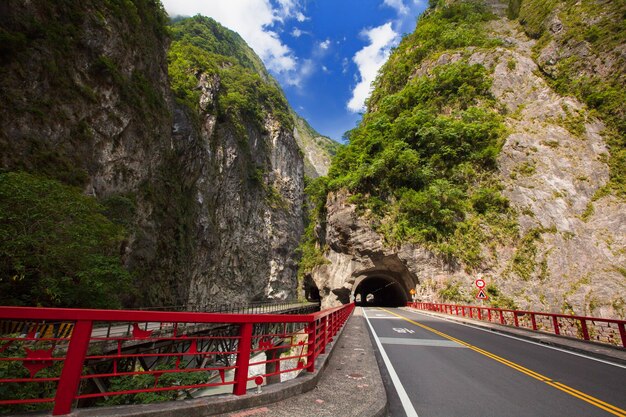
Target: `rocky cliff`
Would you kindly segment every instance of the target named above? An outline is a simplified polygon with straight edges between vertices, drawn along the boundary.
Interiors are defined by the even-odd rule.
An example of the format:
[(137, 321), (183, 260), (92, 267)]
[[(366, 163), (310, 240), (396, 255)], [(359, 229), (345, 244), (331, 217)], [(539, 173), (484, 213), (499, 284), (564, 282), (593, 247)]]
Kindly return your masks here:
[(306, 120), (294, 113), (293, 115), (295, 123), (294, 134), (300, 148), (304, 155), (305, 171), (305, 175), (311, 178), (327, 175), (331, 163), (331, 159), (336, 153), (340, 145), (336, 142), (329, 138), (320, 134), (312, 128)]
[(24, 170), (80, 188), (103, 204), (105, 214), (128, 231), (120, 258), (134, 276), (136, 294), (125, 297), (125, 304), (205, 306), (212, 303), (291, 297), (295, 295), (295, 263), (292, 256), (302, 230), (303, 160), (294, 135), (295, 122), (283, 94), (250, 48), (235, 34), (209, 19), (199, 17), (177, 22), (168, 31), (167, 18), (159, 2), (153, 0), (62, 2), (29, 2), (13, 0), (0, 5), (1, 67), (0, 146), (2, 171)]
[(616, 86), (624, 76), (624, 31), (618, 27), (624, 11), (619, 2), (567, 2), (544, 2), (524, 0), (517, 2), (435, 2), (419, 20), (416, 31), (405, 38), (381, 71), (361, 125), (351, 133), (350, 144), (334, 161), (326, 185), (330, 192), (315, 229), (317, 261), (305, 281), (310, 287), (319, 289), (326, 305), (347, 301), (367, 279), (379, 278), (396, 289), (393, 295), (401, 301), (409, 299), (408, 290), (416, 287), (419, 301), (474, 302), (473, 279), (486, 278), (491, 305), (612, 317), (624, 317), (626, 294), (626, 205), (623, 186), (624, 152), (623, 137), (624, 103)]

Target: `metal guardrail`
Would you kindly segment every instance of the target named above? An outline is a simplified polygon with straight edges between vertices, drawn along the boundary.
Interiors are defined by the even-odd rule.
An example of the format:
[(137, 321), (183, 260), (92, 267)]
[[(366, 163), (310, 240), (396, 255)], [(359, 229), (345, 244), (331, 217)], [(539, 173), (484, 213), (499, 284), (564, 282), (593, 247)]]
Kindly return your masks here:
[(588, 341), (592, 341), (610, 345), (626, 347), (626, 321), (622, 320), (541, 312), (501, 309), (488, 307), (450, 304), (409, 302), (406, 306), (426, 311), (432, 311), (517, 327), (535, 331), (570, 337)]
[[(21, 406), (28, 410), (41, 406), (53, 408), (53, 416), (71, 413), (72, 404), (89, 405), (114, 397), (175, 392), (181, 395), (210, 387), (227, 386), (236, 396), (245, 394), (251, 382), (261, 384), (280, 381), (280, 374), (302, 371), (314, 372), (316, 358), (325, 351), (327, 345), (341, 329), (354, 309), (354, 303), (309, 314), (247, 314), (114, 310), (101, 310), (0, 307), (0, 321), (32, 323), (48, 326), (50, 322), (74, 325), (70, 335), (41, 332), (37, 325), (28, 327), (28, 334), (1, 334), (0, 344), (0, 412), (12, 411)], [(126, 323), (133, 331), (113, 334), (96, 329), (94, 324)], [(250, 375), (251, 367), (256, 369), (256, 375)]]

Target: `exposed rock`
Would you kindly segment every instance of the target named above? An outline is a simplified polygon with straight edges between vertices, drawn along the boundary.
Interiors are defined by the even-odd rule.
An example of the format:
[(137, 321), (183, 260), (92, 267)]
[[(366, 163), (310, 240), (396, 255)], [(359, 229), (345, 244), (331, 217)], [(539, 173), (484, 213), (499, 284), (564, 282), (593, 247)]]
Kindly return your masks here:
[[(608, 153), (603, 122), (589, 115), (584, 105), (573, 98), (561, 96), (549, 87), (532, 57), (533, 41), (525, 36), (516, 23), (502, 19), (490, 23), (490, 29), (495, 36), (506, 41), (506, 46), (483, 50), (469, 48), (463, 51), (438, 54), (434, 60), (427, 60), (412, 71), (412, 77), (428, 75), (434, 67), (465, 59), (471, 64), (481, 64), (492, 71), (491, 93), (506, 112), (507, 137), (498, 160), (499, 175), (505, 194), (519, 215), (520, 241), (494, 248), (483, 247), (484, 264), (470, 276), (466, 267), (409, 242), (391, 248), (368, 221), (367, 213), (357, 214), (346, 193), (332, 194), (328, 197), (325, 239), (327, 264), (316, 267), (310, 274), (322, 294), (324, 306), (345, 302), (346, 293), (353, 293), (361, 278), (374, 274), (386, 276), (400, 284), (408, 299), (408, 290), (416, 287), (418, 300), (441, 301), (441, 290), (457, 283), (461, 294), (468, 303), (472, 300), (473, 280), (481, 276), (502, 294), (507, 294), (520, 309), (547, 310), (610, 317), (624, 317), (624, 300), (626, 296), (626, 282), (623, 273), (626, 262), (626, 203), (609, 195), (594, 201), (594, 194), (609, 180)], [(525, 255), (531, 270), (528, 276), (522, 276), (512, 268), (514, 257)], [(587, 50), (582, 42), (567, 52), (586, 56)], [(551, 27), (558, 34), (560, 23), (555, 20)]]
[(305, 119), (293, 113), (295, 123), (293, 134), (297, 142), (299, 147), (303, 153), (305, 166), (305, 175), (312, 178), (326, 175), (330, 166), (331, 161), (331, 157), (335, 154), (339, 144), (327, 137), (321, 135), (312, 128)]
[[(270, 110), (262, 122), (242, 117), (233, 124), (219, 115), (218, 100), (224, 83), (216, 73), (193, 72), (197, 82), (199, 116), (173, 99), (168, 77), (166, 19), (153, 5), (144, 10), (118, 9), (106, 2), (31, 2), (12, 0), (0, 6), (0, 25), (13, 41), (2, 48), (0, 110), (0, 162), (3, 169), (33, 171), (83, 188), (89, 194), (102, 201), (115, 196), (125, 198), (134, 207), (124, 251), (125, 264), (135, 274), (139, 297), (126, 303), (152, 306), (189, 304), (199, 308), (212, 304), (273, 298), (283, 299), (295, 297), (296, 267), (293, 255), (302, 231), (303, 161), (290, 125), (284, 127)], [(234, 32), (228, 32), (233, 44), (246, 50), (237, 51), (265, 82), (275, 84), (248, 46)], [(50, 30), (54, 37), (44, 36)]]

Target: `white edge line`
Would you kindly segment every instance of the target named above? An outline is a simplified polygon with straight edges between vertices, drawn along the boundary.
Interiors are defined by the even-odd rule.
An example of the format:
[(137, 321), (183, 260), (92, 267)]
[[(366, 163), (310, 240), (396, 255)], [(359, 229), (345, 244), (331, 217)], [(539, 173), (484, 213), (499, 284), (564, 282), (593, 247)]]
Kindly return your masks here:
[(622, 365), (617, 363), (597, 358), (580, 353), (557, 347), (538, 342), (536, 342), (522, 338), (483, 328), (477, 325), (469, 324), (450, 319), (446, 317), (441, 317), (427, 314), (419, 311), (405, 310), (411, 313), (424, 315), (430, 317), (471, 328), (492, 334), (513, 339), (538, 346), (558, 351), (580, 357), (610, 365), (621, 368), (626, 369), (626, 365)]
[(419, 417), (410, 400), (408, 395), (405, 390), (379, 339), (373, 327), (370, 322), (365, 309), (362, 307), (363, 314), (368, 324), (373, 335), (382, 358), (388, 371), (398, 395), (405, 411), (407, 417)]

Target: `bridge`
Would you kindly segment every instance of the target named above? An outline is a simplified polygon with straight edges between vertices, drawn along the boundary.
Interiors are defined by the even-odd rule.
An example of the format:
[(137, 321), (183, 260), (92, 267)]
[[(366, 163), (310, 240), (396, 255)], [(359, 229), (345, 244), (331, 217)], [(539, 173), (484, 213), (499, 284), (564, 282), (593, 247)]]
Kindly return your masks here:
[[(169, 401), (170, 407), (182, 407), (192, 401), (212, 401), (214, 413), (275, 401), (278, 396), (255, 396), (256, 390), (292, 391), (295, 383), (321, 371), (343, 330), (368, 329), (371, 339), (363, 334), (345, 339), (334, 356), (350, 351), (358, 353), (371, 345), (377, 354), (391, 416), (426, 416), (590, 416), (613, 415), (626, 417), (626, 321), (588, 317), (444, 304), (411, 303), (397, 308), (393, 294), (384, 297), (393, 307), (372, 305), (363, 299), (355, 317), (353, 303), (320, 311), (311, 312), (311, 305), (288, 304), (277, 307), (242, 307), (226, 313), (165, 311), (95, 310), (0, 307), (0, 322), (4, 328), (0, 340), (0, 414), (39, 410), (56, 415), (66, 415), (75, 410), (96, 410), (103, 405), (132, 404), (155, 401)], [(348, 378), (357, 389), (354, 401), (364, 402), (361, 374), (351, 373)], [(308, 411), (288, 409), (286, 415), (334, 415)], [(367, 366), (363, 373), (377, 367), (356, 357), (352, 366)], [(328, 366), (324, 373), (338, 373), (349, 359), (342, 359), (344, 365)], [(342, 414), (366, 416), (364, 411), (353, 414), (344, 406)], [(253, 399), (238, 406), (237, 399)], [(227, 408), (217, 406), (228, 402)]]

